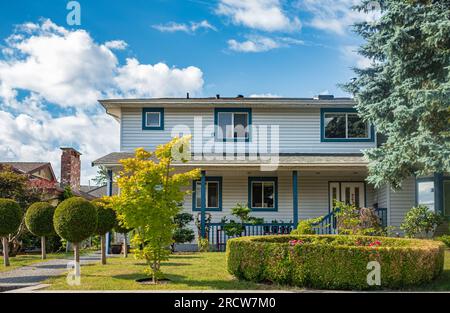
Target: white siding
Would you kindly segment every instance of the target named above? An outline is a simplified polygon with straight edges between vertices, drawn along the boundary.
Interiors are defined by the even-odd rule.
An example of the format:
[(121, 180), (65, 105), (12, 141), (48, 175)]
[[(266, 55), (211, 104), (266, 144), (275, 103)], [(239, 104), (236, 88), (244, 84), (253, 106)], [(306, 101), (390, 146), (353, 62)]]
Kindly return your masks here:
[[(253, 109), (252, 110), (252, 126), (268, 125), (266, 126), (279, 125), (279, 153), (360, 153), (362, 149), (373, 147), (376, 143), (364, 142), (320, 142), (320, 108), (312, 109), (308, 108), (298, 109), (285, 109), (277, 111), (273, 109)], [(132, 151), (138, 147), (143, 147), (152, 151), (158, 145), (166, 142), (170, 140), (173, 128), (178, 125), (185, 125), (191, 129), (195, 142), (194, 125), (194, 117), (202, 117), (203, 129), (207, 126), (213, 126), (214, 122), (214, 109), (195, 109), (165, 108), (165, 129), (161, 131), (149, 130), (142, 130), (142, 109), (122, 109), (121, 130), (121, 151)], [(244, 143), (237, 143), (237, 145), (244, 146), (249, 145)], [(211, 136), (206, 138), (213, 139)]]
[[(211, 212), (212, 218), (212, 222), (219, 222), (223, 216), (231, 217), (231, 208), (238, 203), (247, 203), (248, 199), (248, 177), (253, 176), (261, 176), (278, 177), (278, 212), (252, 212), (252, 216), (264, 218), (265, 222), (270, 222), (276, 220), (286, 222), (292, 222), (293, 218), (292, 173), (287, 171), (281, 171), (270, 174), (258, 172), (228, 172), (208, 171), (206, 176), (222, 176), (223, 181), (222, 194), (223, 208), (221, 212)], [(335, 173), (331, 174), (323, 173), (319, 174), (311, 172), (299, 172), (298, 179), (298, 189), (299, 219), (307, 219), (325, 215), (329, 212), (328, 203), (328, 181), (363, 181), (365, 176), (360, 176), (350, 173)], [(184, 210), (194, 215), (198, 213), (192, 211), (192, 201), (191, 194), (185, 198)], [(372, 207), (374, 196), (373, 188), (367, 186), (366, 192), (367, 198), (367, 205)]]
[(389, 197), (390, 203), (390, 208), (389, 212), (390, 218), (390, 225), (395, 227), (399, 227), (403, 221), (405, 215), (415, 204), (415, 187), (416, 189), (415, 179), (412, 177), (404, 181), (402, 185), (402, 189), (398, 191), (393, 191), (391, 188)]

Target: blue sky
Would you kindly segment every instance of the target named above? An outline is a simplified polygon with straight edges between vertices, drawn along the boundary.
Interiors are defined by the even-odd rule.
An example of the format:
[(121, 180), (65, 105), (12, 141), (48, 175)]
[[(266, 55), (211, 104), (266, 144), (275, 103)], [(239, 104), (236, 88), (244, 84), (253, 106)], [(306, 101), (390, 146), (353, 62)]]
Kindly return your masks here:
[(347, 82), (353, 76), (351, 66), (367, 66), (367, 61), (356, 55), (354, 51), (361, 42), (351, 31), (349, 25), (365, 17), (349, 9), (358, 0), (219, 0), (215, 1), (193, 0), (114, 0), (80, 0), (81, 25), (68, 25), (66, 4), (70, 1), (58, 0), (0, 1), (0, 116), (4, 122), (0, 128), (0, 155), (9, 160), (50, 160), (59, 172), (59, 146), (73, 146), (84, 152), (84, 182), (96, 172), (87, 165), (93, 158), (118, 149), (117, 138), (108, 142), (97, 137), (102, 134), (117, 133), (117, 126), (109, 117), (105, 117), (95, 99), (109, 97), (134, 97), (183, 96), (188, 91), (197, 96), (273, 95), (287, 97), (312, 97), (323, 92), (340, 96), (346, 95), (336, 84)]

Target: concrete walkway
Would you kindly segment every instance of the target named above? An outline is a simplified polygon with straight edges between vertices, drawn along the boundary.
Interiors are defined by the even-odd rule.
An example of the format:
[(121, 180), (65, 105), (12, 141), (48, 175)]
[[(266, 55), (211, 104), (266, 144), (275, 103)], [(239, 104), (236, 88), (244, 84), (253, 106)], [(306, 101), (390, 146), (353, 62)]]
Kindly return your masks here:
[[(24, 286), (38, 285), (43, 281), (51, 277), (60, 275), (67, 271), (69, 262), (73, 261), (74, 258), (70, 259), (55, 259), (37, 263), (5, 272), (0, 272), (0, 290), (15, 286)], [(90, 255), (81, 256), (81, 265), (100, 261), (100, 253), (88, 254)]]

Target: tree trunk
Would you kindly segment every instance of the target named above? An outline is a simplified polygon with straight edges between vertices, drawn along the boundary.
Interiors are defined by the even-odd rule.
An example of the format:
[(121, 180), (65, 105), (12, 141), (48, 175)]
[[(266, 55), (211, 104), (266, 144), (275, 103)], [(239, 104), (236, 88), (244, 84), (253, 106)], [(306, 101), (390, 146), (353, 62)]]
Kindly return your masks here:
[(101, 261), (102, 265), (105, 265), (106, 263), (106, 235), (104, 234), (100, 236), (101, 238)]
[(127, 239), (127, 235), (125, 232), (124, 237), (123, 243), (124, 245), (123, 249), (124, 255), (124, 257), (127, 258), (128, 254), (128, 248)]
[(79, 245), (79, 243), (73, 243), (74, 255), (74, 257), (76, 264), (79, 264), (80, 262)]
[(41, 249), (42, 259), (45, 260), (46, 258), (46, 240), (45, 236), (42, 236), (41, 239)]
[(3, 249), (4, 265), (5, 267), (10, 266), (9, 257), (9, 252), (8, 254), (9, 246), (8, 239), (7, 237), (3, 237), (2, 239)]

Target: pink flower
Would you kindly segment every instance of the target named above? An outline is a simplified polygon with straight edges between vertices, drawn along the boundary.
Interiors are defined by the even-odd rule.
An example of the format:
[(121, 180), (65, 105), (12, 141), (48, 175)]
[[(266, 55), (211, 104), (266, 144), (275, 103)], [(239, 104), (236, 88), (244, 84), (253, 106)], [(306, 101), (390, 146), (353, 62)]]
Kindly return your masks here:
[(290, 241), (289, 242), (289, 243), (291, 246), (300, 245), (304, 243), (302, 240), (292, 240)]

